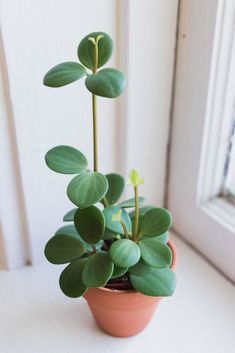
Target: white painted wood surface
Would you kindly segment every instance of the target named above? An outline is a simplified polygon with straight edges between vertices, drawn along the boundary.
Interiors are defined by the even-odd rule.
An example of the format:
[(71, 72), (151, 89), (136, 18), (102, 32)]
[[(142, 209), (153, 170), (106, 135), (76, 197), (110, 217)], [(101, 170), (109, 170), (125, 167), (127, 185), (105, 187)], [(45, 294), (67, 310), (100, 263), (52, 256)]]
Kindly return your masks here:
[[(117, 100), (98, 99), (99, 138), (100, 144), (99, 152), (100, 170), (104, 172), (121, 171), (127, 178), (127, 171), (132, 167), (138, 168), (146, 181), (144, 189), (149, 200), (161, 204), (163, 198), (168, 121), (171, 91), (171, 81), (173, 66), (177, 0), (122, 1), (110, 0), (93, 1), (89, 0), (42, 0), (38, 2), (29, 0), (0, 0), (0, 18), (10, 91), (9, 99), (12, 103), (13, 119), (15, 126), (20, 168), (31, 250), (31, 259), (34, 264), (42, 261), (44, 244), (60, 225), (64, 213), (74, 206), (67, 199), (65, 190), (70, 177), (55, 174), (46, 168), (44, 161), (44, 153), (54, 145), (65, 144), (76, 146), (86, 154), (92, 164), (91, 98), (89, 93), (83, 88), (84, 82), (78, 82), (60, 89), (52, 89), (42, 86), (42, 79), (46, 71), (57, 63), (69, 60), (76, 60), (76, 51), (78, 43), (83, 36), (94, 30), (104, 30), (112, 36), (116, 45), (113, 58), (109, 65), (117, 64), (127, 75), (128, 85), (124, 97)], [(7, 207), (0, 198), (1, 207)], [(17, 262), (10, 267), (18, 266)]]
[[(229, 60), (229, 49), (228, 44), (232, 44), (234, 29), (235, 8), (234, 1), (195, 0), (187, 1), (182, 0), (181, 5), (178, 45), (176, 80), (171, 153), (168, 208), (173, 212), (174, 229), (183, 236), (198, 249), (223, 272), (233, 280), (235, 280), (235, 259), (234, 255), (235, 241), (235, 228), (231, 229), (231, 222), (226, 224), (224, 215), (225, 209), (221, 210), (221, 214), (215, 212), (218, 208), (218, 202), (214, 208), (211, 204), (214, 194), (209, 194), (217, 178), (216, 162), (221, 158), (221, 147), (217, 151), (217, 146), (221, 146), (225, 153), (228, 142), (228, 135), (222, 131), (221, 114), (224, 113), (220, 89), (225, 88), (227, 79), (223, 76), (230, 71), (224, 71)], [(228, 34), (224, 39), (224, 32)], [(206, 178), (209, 172), (210, 179)], [(233, 216), (231, 212), (231, 221)]]
[(17, 271), (0, 273), (0, 313), (0, 338), (1, 352), (8, 353), (69, 353), (111, 353), (148, 353), (152, 352), (173, 353), (234, 353), (235, 349), (234, 331), (235, 323), (235, 288), (206, 262), (175, 236), (173, 239), (177, 245), (178, 261), (177, 275), (178, 279), (177, 289), (173, 297), (162, 300), (151, 322), (144, 332), (137, 336), (125, 339), (113, 338), (100, 331), (96, 326), (86, 304), (83, 299), (69, 299), (62, 294), (58, 287), (58, 277), (62, 268), (50, 265), (27, 267)]
[(15, 138), (15, 129), (11, 103), (9, 97), (9, 90), (5, 59), (3, 54), (2, 39), (0, 34), (0, 119), (0, 204), (0, 268), (11, 268), (15, 266), (19, 266), (26, 263), (29, 255), (28, 251), (29, 249), (27, 239), (27, 229), (25, 217), (25, 212), (23, 200), (23, 194), (21, 184), (20, 172), (17, 148)]
[(144, 179), (145, 183), (141, 189), (141, 193), (146, 195), (150, 203), (156, 203), (160, 206), (163, 202), (165, 184), (167, 144), (168, 140), (169, 118), (174, 57), (175, 40), (178, 0), (159, 1), (153, 0), (149, 1), (135, 0), (129, 0), (129, 7), (128, 57), (127, 68), (128, 75), (127, 100), (127, 116), (125, 125), (126, 137), (126, 170), (136, 168)]

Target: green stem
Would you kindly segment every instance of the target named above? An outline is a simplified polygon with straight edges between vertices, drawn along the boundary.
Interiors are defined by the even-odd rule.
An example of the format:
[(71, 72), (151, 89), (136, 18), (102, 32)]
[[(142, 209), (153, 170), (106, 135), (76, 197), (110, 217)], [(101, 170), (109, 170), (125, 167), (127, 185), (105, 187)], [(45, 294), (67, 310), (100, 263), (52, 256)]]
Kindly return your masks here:
[(129, 234), (125, 224), (121, 219), (120, 221), (119, 221), (123, 228), (126, 239), (129, 239)]
[[(97, 108), (96, 95), (92, 94), (92, 104), (93, 124), (93, 154), (94, 168), (94, 172), (98, 172), (98, 149), (97, 124)], [(95, 61), (94, 66), (92, 70), (93, 74), (96, 74), (98, 65), (98, 42), (102, 37), (102, 35), (99, 39), (99, 35), (97, 38), (92, 41), (94, 45), (95, 55)], [(108, 207), (108, 203), (104, 196), (102, 202), (104, 207)]]
[(94, 172), (97, 172), (98, 170), (98, 154), (97, 137), (97, 112), (96, 101), (96, 97), (93, 93), (92, 95), (92, 104), (93, 122), (93, 154), (94, 168)]
[(134, 239), (137, 240), (138, 238), (139, 219), (139, 212), (138, 195), (138, 186), (134, 186), (135, 198), (135, 217), (134, 234)]
[(104, 207), (108, 207), (109, 205), (107, 200), (105, 196), (102, 200), (102, 202)]

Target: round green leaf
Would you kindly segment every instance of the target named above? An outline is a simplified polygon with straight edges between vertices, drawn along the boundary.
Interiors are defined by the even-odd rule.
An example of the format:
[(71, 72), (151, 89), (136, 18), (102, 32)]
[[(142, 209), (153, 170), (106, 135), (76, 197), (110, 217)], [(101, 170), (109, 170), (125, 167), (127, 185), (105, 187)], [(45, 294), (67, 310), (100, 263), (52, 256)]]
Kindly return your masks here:
[(61, 145), (63, 146), (58, 146), (53, 148), (46, 153), (45, 160), (48, 167), (54, 171), (65, 174), (72, 174), (81, 173), (87, 170), (87, 161), (85, 156), (78, 150), (72, 147), (68, 146), (65, 146)]
[(150, 265), (159, 268), (163, 268), (168, 267), (171, 265), (172, 261), (172, 253), (169, 247), (162, 242), (157, 240), (157, 238), (150, 238), (148, 239), (140, 240), (139, 245), (141, 252), (141, 257)]
[(132, 284), (135, 289), (145, 295), (152, 296), (157, 296), (161, 297), (166, 296), (171, 296), (175, 290), (176, 284), (176, 278), (175, 274), (172, 270), (168, 268), (160, 269), (153, 267), (149, 267), (148, 271), (143, 274), (137, 275), (133, 273), (130, 274), (130, 279)]
[[(60, 234), (64, 235), (68, 235), (73, 236), (78, 239), (86, 250), (92, 252), (90, 251), (94, 251), (93, 250), (90, 244), (86, 243), (83, 239), (78, 233), (74, 225), (66, 225), (57, 230), (58, 231), (54, 234), (56, 235)], [(103, 241), (98, 245), (97, 243), (96, 246), (97, 248), (101, 248)]]
[(85, 208), (90, 206), (96, 203), (102, 199), (106, 193), (108, 188), (108, 182), (106, 178), (103, 174), (96, 172), (86, 172), (75, 177), (69, 184), (67, 190), (67, 194), (70, 200), (76, 205), (81, 208)]
[(125, 180), (124, 179), (121, 175), (112, 173), (113, 174), (107, 174), (106, 176), (109, 185), (108, 190), (105, 196), (106, 199), (108, 203), (108, 205), (111, 205), (118, 201), (122, 194), (124, 189), (125, 184)]
[(132, 266), (138, 262), (140, 258), (140, 249), (138, 245), (134, 242), (129, 239), (122, 239), (114, 242), (110, 248), (109, 253), (115, 265), (121, 267), (128, 267)]
[(44, 77), (43, 82), (43, 84), (50, 87), (55, 87), (53, 88), (64, 86), (73, 82), (87, 75), (86, 69), (80, 64), (75, 62), (66, 62), (59, 64), (54, 67), (48, 71)]
[[(157, 240), (163, 242), (161, 243), (167, 244), (169, 239), (169, 232), (167, 232), (162, 234), (158, 236), (157, 235)], [(152, 238), (152, 236), (148, 236), (146, 235), (144, 236), (143, 237), (142, 235), (141, 240), (146, 239)]]
[(88, 258), (88, 260), (86, 264), (85, 265), (82, 276), (82, 280), (84, 284), (88, 287), (99, 287), (104, 286), (111, 277), (113, 270), (114, 266), (113, 263), (110, 258), (109, 254), (104, 252), (99, 252)]
[(103, 39), (102, 37), (98, 42), (98, 64), (97, 66), (98, 68), (104, 65), (109, 59), (112, 54), (113, 46), (113, 42), (110, 36), (107, 34), (103, 32), (94, 32), (87, 35), (87, 36), (83, 38), (78, 47), (78, 57), (82, 64), (88, 68), (90, 69), (94, 68), (95, 64), (94, 60), (95, 60), (94, 44), (88, 38), (92, 38), (96, 39), (99, 35), (103, 35)]
[(156, 236), (160, 235), (168, 231), (172, 224), (172, 219), (171, 215), (169, 211), (163, 208), (156, 208), (149, 210), (143, 217), (140, 227), (140, 235)]
[[(83, 239), (80, 235), (76, 229), (74, 225), (66, 225), (57, 230), (58, 231), (54, 234), (57, 235), (57, 234), (68, 235), (73, 236), (79, 240), (82, 244), (84, 248), (85, 249), (90, 252), (94, 251), (93, 250), (90, 244), (89, 244), (85, 241)], [(96, 244), (96, 249), (99, 250), (102, 248), (103, 244), (103, 239)]]
[(85, 241), (90, 244), (94, 244), (98, 243), (101, 239), (103, 235), (105, 227), (105, 222), (103, 214), (98, 208), (94, 206), (90, 206), (90, 207), (82, 209), (78, 209), (75, 214), (74, 219), (74, 223), (76, 228), (80, 235), (84, 240)]
[(126, 211), (121, 209), (121, 207), (116, 205), (114, 206), (115, 205), (108, 207), (106, 207), (103, 211), (103, 212), (105, 219), (106, 228), (115, 233), (120, 234), (124, 234), (124, 231), (122, 226), (119, 221), (115, 220), (112, 219), (113, 215), (114, 215), (120, 210), (122, 210), (121, 216), (122, 221), (124, 222), (129, 233), (130, 231), (131, 233), (131, 221), (127, 212)]
[(76, 238), (80, 240), (79, 235), (75, 227), (73, 226), (75, 225), (70, 224), (68, 225), (63, 226), (56, 231), (55, 235), (61, 234), (64, 235), (74, 236)]
[[(129, 199), (120, 203), (119, 206), (121, 206), (123, 208), (130, 208), (135, 207), (135, 198), (130, 198), (132, 199)], [(138, 197), (138, 201), (139, 205), (143, 204), (145, 200), (145, 198), (143, 197)]]
[(148, 264), (141, 258), (140, 258), (139, 262), (133, 266), (128, 269), (128, 271), (132, 274), (139, 276), (143, 276), (148, 273), (151, 269), (152, 267)]
[(64, 215), (63, 220), (65, 222), (71, 222), (69, 221), (73, 222), (75, 213), (76, 212), (78, 208), (75, 208), (71, 210)]
[(112, 275), (111, 279), (112, 278), (118, 278), (124, 275), (128, 270), (128, 268), (126, 267), (119, 267), (115, 265), (114, 264), (114, 269)]
[(80, 241), (73, 236), (60, 234), (56, 234), (58, 235), (53, 236), (47, 243), (45, 247), (45, 255), (48, 261), (54, 264), (62, 264), (67, 263), (74, 260), (78, 258), (84, 253), (84, 249)]
[(86, 78), (85, 83), (86, 86), (89, 91), (95, 95), (110, 98), (114, 98), (118, 96), (124, 91), (126, 84), (126, 82), (125, 77), (123, 73), (115, 69), (109, 68), (104, 68), (106, 69), (102, 69), (95, 74), (90, 75)]
[(67, 266), (63, 271), (60, 276), (59, 283), (60, 287), (63, 292), (63, 293), (69, 297), (74, 298), (79, 297), (83, 295), (87, 289), (87, 287), (83, 284), (82, 279), (82, 273), (87, 260), (87, 259), (82, 258), (84, 259), (79, 259), (74, 261)]

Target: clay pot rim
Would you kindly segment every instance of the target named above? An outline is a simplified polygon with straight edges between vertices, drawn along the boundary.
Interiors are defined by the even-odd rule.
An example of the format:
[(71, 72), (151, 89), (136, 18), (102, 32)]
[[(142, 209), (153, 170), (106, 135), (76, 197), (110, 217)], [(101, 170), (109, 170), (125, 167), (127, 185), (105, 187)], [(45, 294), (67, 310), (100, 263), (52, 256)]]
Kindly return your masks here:
[[(100, 288), (92, 288), (101, 291), (103, 291), (109, 293), (125, 294), (129, 294), (138, 293), (135, 289), (131, 289), (125, 290), (115, 289), (103, 287), (98, 287)], [(172, 241), (170, 240), (169, 239), (168, 244), (172, 251), (173, 257), (173, 259), (171, 267), (174, 271), (176, 267), (176, 248)]]

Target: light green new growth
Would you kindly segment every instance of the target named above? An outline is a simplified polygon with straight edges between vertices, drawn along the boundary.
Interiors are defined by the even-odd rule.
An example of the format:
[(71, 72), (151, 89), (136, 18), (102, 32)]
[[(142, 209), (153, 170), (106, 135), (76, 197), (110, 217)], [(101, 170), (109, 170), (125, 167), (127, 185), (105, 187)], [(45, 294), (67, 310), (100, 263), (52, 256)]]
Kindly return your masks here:
[(132, 169), (129, 174), (129, 178), (127, 182), (128, 185), (134, 185), (132, 186), (136, 187), (141, 184), (144, 184), (144, 179), (139, 177), (139, 172), (134, 169)]

